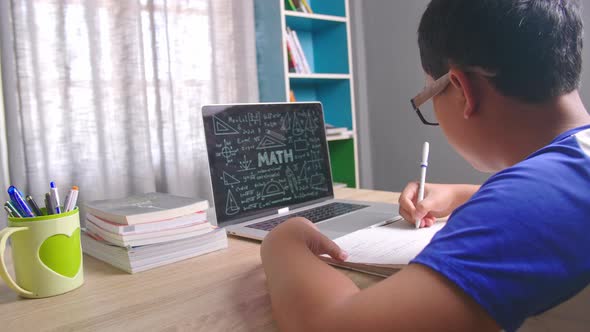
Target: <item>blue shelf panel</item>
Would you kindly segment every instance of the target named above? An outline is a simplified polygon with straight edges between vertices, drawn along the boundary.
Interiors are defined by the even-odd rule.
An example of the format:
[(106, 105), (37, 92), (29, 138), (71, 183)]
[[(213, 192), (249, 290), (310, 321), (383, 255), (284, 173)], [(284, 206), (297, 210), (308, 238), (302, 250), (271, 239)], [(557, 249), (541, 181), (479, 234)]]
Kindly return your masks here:
[(297, 31), (314, 31), (321, 30), (332, 27), (345, 24), (346, 20), (345, 18), (334, 17), (324, 16), (328, 19), (322, 19), (323, 16), (310, 15), (287, 11), (286, 17), (286, 25)]
[(313, 73), (349, 74), (349, 65), (346, 24), (342, 23), (338, 23), (319, 30), (298, 30), (288, 26), (296, 32), (308, 62)]
[(331, 15), (345, 17), (346, 15), (346, 7), (345, 0), (307, 0), (309, 5), (314, 13), (318, 14)]
[(345, 127), (352, 131), (352, 119), (350, 80), (330, 80), (290, 79), (290, 86), (294, 93), (297, 101), (320, 101), (323, 105), (325, 120), (328, 123), (337, 127)]

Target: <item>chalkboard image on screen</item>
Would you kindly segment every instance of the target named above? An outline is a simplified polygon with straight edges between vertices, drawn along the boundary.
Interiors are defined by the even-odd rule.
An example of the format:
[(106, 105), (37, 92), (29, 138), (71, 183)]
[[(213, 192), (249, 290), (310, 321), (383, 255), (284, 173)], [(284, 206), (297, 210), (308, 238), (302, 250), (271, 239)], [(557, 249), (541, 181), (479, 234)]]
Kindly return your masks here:
[(333, 198), (333, 192), (328, 149), (326, 140), (322, 107), (320, 103), (281, 103), (272, 104), (211, 105), (203, 107), (203, 114), (205, 133), (217, 221), (223, 226), (248, 220), (253, 215), (268, 215), (277, 213), (277, 209), (326, 198)]

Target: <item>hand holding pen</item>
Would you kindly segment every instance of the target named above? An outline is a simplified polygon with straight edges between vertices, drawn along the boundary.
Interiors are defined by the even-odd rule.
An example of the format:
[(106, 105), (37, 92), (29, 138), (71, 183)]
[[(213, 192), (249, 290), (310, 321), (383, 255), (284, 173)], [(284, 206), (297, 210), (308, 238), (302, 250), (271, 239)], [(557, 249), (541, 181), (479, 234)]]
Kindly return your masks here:
[[(424, 226), (429, 227), (436, 221), (436, 217), (431, 213), (432, 211), (426, 208), (424, 198), (427, 184), (426, 183), (426, 172), (428, 164), (429, 150), (429, 143), (425, 141), (422, 151), (422, 158), (420, 166), (420, 182), (412, 182), (408, 184), (399, 197), (400, 214), (405, 220), (409, 222), (417, 228)], [(427, 200), (432, 203), (432, 198), (430, 195)], [(432, 186), (432, 184), (427, 185)]]
[[(429, 149), (429, 142), (424, 142), (422, 153), (421, 172), (419, 185), (419, 189), (417, 203), (420, 203), (424, 198), (424, 189), (427, 169), (428, 165)], [(423, 218), (415, 218), (415, 228), (420, 228), (421, 220)]]

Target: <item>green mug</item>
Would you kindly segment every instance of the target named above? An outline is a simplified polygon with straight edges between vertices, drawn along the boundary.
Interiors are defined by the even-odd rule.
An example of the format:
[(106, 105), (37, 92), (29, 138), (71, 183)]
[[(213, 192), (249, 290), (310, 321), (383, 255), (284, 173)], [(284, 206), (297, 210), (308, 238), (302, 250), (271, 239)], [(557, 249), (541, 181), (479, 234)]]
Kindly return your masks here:
[[(54, 215), (47, 215), (29, 218), (8, 218), (8, 226), (0, 231), (0, 275), (10, 288), (23, 297), (30, 298), (40, 298), (53, 296), (65, 293), (80, 287), (83, 283), (83, 267), (80, 231), (79, 210), (76, 208), (71, 211)], [(5, 247), (9, 237), (11, 237), (13, 263), (16, 281), (9, 275), (5, 261)]]

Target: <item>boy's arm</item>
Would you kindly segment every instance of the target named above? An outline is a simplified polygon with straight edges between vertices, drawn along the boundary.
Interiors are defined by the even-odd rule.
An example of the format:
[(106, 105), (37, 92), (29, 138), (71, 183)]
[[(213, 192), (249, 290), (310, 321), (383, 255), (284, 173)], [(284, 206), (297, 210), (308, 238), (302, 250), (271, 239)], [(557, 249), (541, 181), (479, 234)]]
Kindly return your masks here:
[(416, 264), (411, 265), (385, 280), (361, 291), (354, 283), (343, 274), (318, 259), (316, 255), (326, 253), (336, 258), (342, 253), (337, 245), (317, 231), (311, 222), (301, 219), (292, 219), (276, 228), (264, 241), (261, 252), (268, 283), (275, 318), (282, 331), (465, 331), (500, 331), (499, 327), (478, 304), (443, 276), (424, 266)]

